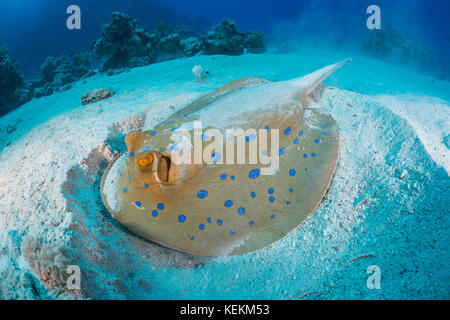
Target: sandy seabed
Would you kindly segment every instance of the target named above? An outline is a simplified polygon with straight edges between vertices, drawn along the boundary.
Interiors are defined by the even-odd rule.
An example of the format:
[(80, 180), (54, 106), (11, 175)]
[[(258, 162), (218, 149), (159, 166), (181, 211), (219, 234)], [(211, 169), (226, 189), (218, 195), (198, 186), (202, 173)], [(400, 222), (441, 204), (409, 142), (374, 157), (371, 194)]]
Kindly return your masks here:
[[(338, 167), (328, 195), (318, 209), (294, 232), (264, 250), (238, 257), (204, 258), (170, 250), (135, 236), (112, 219), (102, 203), (99, 191), (100, 179), (107, 164), (125, 148), (123, 138), (132, 129), (149, 129), (196, 98), (231, 80), (247, 76), (259, 76), (274, 81), (297, 77), (344, 58), (316, 53), (300, 55), (265, 54), (234, 57), (220, 56), (202, 56), (171, 61), (133, 69), (115, 76), (98, 75), (76, 83), (71, 90), (33, 100), (0, 119), (0, 297), (5, 299), (82, 298), (129, 299), (357, 299), (450, 299), (449, 240), (450, 147), (446, 142), (450, 133), (449, 84), (390, 65), (360, 57), (353, 57), (353, 61), (328, 79), (321, 101), (313, 106), (331, 114), (340, 126), (341, 144)], [(115, 97), (85, 106), (81, 106), (81, 94), (100, 87), (116, 91)], [(65, 288), (66, 266), (77, 264), (82, 271), (81, 290), (69, 290)], [(378, 265), (381, 271), (381, 290), (367, 289), (367, 267)], [(198, 63), (209, 73), (203, 82), (195, 82), (191, 70)]]

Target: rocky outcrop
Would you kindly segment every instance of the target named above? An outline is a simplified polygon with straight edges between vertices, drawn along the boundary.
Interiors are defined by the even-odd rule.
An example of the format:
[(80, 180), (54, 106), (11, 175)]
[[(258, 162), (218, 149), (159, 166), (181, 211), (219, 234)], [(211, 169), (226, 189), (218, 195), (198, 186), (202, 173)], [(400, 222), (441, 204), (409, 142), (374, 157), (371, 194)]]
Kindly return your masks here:
[(8, 48), (0, 43), (0, 116), (12, 110), (21, 104), (29, 100), (29, 93), (26, 89), (24, 80), (22, 74), (18, 71), (16, 63), (10, 59)]
[(101, 89), (99, 90), (94, 90), (82, 95), (82, 104), (85, 105), (96, 102), (102, 100), (112, 97), (115, 93), (112, 91), (105, 89)]

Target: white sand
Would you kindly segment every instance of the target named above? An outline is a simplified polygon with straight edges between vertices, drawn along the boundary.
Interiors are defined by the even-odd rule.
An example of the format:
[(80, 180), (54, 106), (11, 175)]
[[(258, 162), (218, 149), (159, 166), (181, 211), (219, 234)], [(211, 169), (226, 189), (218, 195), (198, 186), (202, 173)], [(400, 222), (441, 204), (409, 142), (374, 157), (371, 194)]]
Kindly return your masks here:
[[(38, 276), (24, 258), (22, 248), (25, 236), (53, 245), (67, 248), (83, 271), (82, 297), (99, 298), (357, 298), (448, 298), (447, 250), (449, 225), (444, 213), (448, 190), (448, 149), (442, 146), (442, 137), (448, 134), (448, 83), (431, 83), (429, 78), (374, 61), (358, 58), (331, 77), (326, 83), (345, 89), (375, 96), (366, 96), (340, 89), (327, 89), (319, 106), (332, 114), (341, 128), (341, 145), (339, 166), (328, 197), (317, 211), (296, 231), (265, 250), (240, 257), (209, 259), (194, 257), (166, 249), (134, 236), (111, 219), (100, 203), (98, 187), (104, 165), (113, 158), (110, 142), (120, 143), (117, 137), (134, 128), (150, 128), (195, 98), (231, 80), (246, 76), (260, 76), (272, 80), (290, 79), (337, 61), (343, 57), (267, 55), (197, 57), (173, 61), (136, 69), (113, 77), (97, 76), (75, 84), (71, 90), (32, 101), (0, 119), (0, 243), (0, 298), (65, 298), (39, 283)], [(380, 265), (387, 278), (382, 291), (369, 291), (365, 285), (367, 267), (371, 264)], [(117, 93), (111, 99), (81, 107), (81, 95), (91, 89), (109, 88)], [(204, 82), (195, 82), (191, 70), (197, 63), (210, 73)], [(436, 113), (426, 118), (417, 108), (424, 105)], [(374, 256), (347, 263), (350, 259), (369, 254)], [(5, 134), (8, 124), (18, 128), (11, 134)], [(412, 96), (420, 94), (420, 101), (411, 102)], [(445, 114), (443, 125), (439, 113)]]

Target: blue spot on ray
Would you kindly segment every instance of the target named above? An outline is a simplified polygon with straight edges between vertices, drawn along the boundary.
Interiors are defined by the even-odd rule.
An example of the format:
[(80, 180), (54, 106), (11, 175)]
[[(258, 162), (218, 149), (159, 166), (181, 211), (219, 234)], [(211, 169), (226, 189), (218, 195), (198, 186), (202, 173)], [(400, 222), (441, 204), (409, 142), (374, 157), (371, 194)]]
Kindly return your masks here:
[(284, 131), (284, 133), (285, 135), (289, 135), (291, 132), (291, 127), (287, 127)]
[(125, 193), (129, 190), (126, 188), (124, 188), (123, 191)]
[(134, 153), (132, 152), (130, 152), (129, 156), (130, 158), (134, 156)]
[(319, 143), (320, 141), (320, 139), (315, 139), (315, 143)]
[(275, 215), (273, 214), (269, 217), (272, 219), (276, 218), (275, 217)]
[(224, 204), (225, 207), (229, 208), (233, 206), (233, 201), (231, 200), (226, 200)]
[(238, 207), (237, 213), (240, 215), (244, 215), (245, 213), (245, 208), (241, 207), (239, 209)]
[(300, 130), (298, 134), (299, 136), (303, 136), (303, 130)]
[(208, 195), (208, 191), (206, 190), (202, 190), (204, 189), (200, 190), (197, 193), (197, 197), (201, 199), (206, 198)]
[(253, 226), (254, 225), (254, 221), (253, 220), (249, 222), (249, 226)]
[(314, 157), (317, 155), (313, 152), (312, 154), (311, 152), (311, 156)]
[(204, 224), (200, 224), (199, 227), (200, 230), (204, 230), (205, 229), (205, 225)]
[(285, 148), (283, 147), (281, 148), (280, 148), (278, 152), (278, 156), (282, 156), (285, 152)]
[(156, 135), (156, 131), (153, 131), (149, 134), (152, 136)]
[(297, 138), (296, 137), (293, 141), (294, 144), (299, 144), (299, 139)]
[(303, 158), (307, 158), (307, 154), (305, 152), (303, 155)]
[(212, 221), (211, 217), (207, 217), (206, 219), (208, 223), (211, 223)]
[(235, 180), (235, 176), (233, 175), (231, 176), (230, 177), (231, 180)]
[(259, 177), (260, 173), (260, 169), (257, 168), (252, 170), (249, 173), (249, 178), (252, 179), (257, 179), (255, 178)]
[(159, 214), (157, 210), (153, 210), (152, 212), (152, 216), (155, 217), (159, 216), (157, 215)]
[(227, 178), (227, 174), (221, 174), (220, 177), (221, 180), (225, 180)]
[(291, 176), (295, 176), (296, 174), (296, 170), (294, 169), (290, 169), (289, 172), (290, 177)]
[(180, 223), (184, 223), (186, 220), (186, 216), (182, 214), (178, 216), (178, 220)]
[(205, 141), (206, 140), (208, 139), (208, 135), (203, 133), (201, 136), (201, 140)]
[(158, 203), (157, 206), (158, 211), (159, 210), (163, 210), (164, 208), (164, 204), (162, 203)]
[(253, 190), (251, 193), (251, 197), (254, 198), (256, 197), (256, 194)]
[(223, 222), (221, 219), (217, 219), (216, 224), (220, 226), (224, 223)]
[(269, 198), (269, 202), (273, 203), (275, 201), (275, 197), (274, 196), (270, 196)]
[(274, 189), (273, 188), (269, 188), (268, 191), (269, 194), (273, 194), (274, 193)]
[(138, 208), (142, 206), (140, 205), (142, 205), (140, 201), (136, 201), (135, 204), (137, 208), (138, 206)]

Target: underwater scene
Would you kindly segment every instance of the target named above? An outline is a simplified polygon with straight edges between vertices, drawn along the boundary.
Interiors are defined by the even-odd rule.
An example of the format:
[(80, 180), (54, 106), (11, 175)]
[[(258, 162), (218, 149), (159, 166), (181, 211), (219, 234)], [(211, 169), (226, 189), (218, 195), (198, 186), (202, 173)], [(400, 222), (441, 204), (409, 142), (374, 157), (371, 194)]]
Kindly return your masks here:
[(7, 0), (0, 2), (0, 300), (81, 299), (216, 300), (397, 300), (450, 299), (450, 6), (449, 0), (222, 0)]

